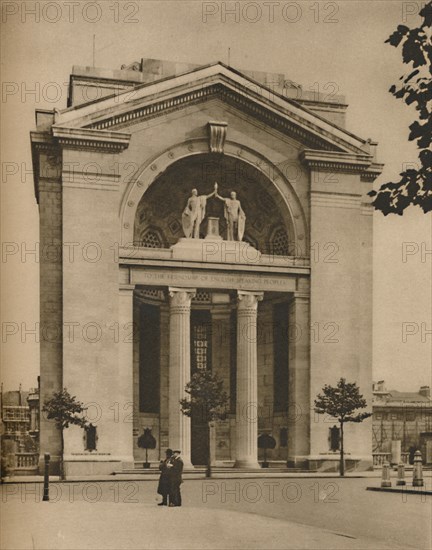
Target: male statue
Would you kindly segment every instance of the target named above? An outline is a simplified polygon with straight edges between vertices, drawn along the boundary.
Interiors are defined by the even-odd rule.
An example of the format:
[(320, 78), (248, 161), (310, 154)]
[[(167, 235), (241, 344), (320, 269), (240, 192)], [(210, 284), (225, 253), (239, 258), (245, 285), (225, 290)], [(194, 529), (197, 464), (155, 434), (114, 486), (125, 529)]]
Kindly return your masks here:
[(215, 190), (215, 196), (225, 202), (225, 218), (227, 222), (227, 240), (232, 241), (237, 240), (241, 242), (244, 234), (246, 216), (237, 197), (236, 192), (230, 192), (230, 198), (222, 198)]
[(200, 226), (205, 216), (206, 203), (207, 199), (216, 194), (216, 189), (210, 195), (198, 195), (197, 189), (192, 189), (192, 193), (182, 214), (182, 225), (185, 236), (189, 238), (199, 239), (199, 234)]

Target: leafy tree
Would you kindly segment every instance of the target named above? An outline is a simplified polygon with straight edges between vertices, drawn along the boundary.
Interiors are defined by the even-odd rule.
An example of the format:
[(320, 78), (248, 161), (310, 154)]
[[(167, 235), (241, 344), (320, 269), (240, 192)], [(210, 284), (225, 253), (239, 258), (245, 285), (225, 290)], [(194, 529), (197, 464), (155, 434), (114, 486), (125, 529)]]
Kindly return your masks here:
[(63, 462), (64, 446), (64, 429), (66, 429), (71, 425), (76, 425), (84, 428), (87, 424), (86, 420), (81, 414), (86, 411), (82, 403), (78, 401), (75, 396), (71, 396), (65, 387), (63, 390), (54, 393), (51, 398), (47, 399), (44, 403), (42, 411), (46, 413), (47, 419), (55, 421), (56, 425), (60, 431), (61, 437), (60, 477), (62, 479), (64, 479), (64, 466)]
[(402, 46), (402, 55), (403, 63), (410, 65), (408, 74), (400, 76), (401, 83), (397, 86), (393, 84), (389, 90), (397, 99), (403, 99), (407, 105), (413, 104), (418, 112), (418, 118), (410, 126), (409, 141), (417, 140), (420, 168), (410, 168), (400, 173), (401, 179), (397, 182), (391, 182), (383, 184), (378, 191), (369, 192), (370, 196), (375, 197), (373, 204), (377, 210), (381, 210), (386, 215), (390, 213), (401, 215), (410, 204), (418, 206), (426, 213), (432, 210), (432, 153), (431, 149), (432, 133), (432, 20), (432, 2), (428, 1), (419, 13), (423, 20), (419, 27), (411, 29), (404, 25), (400, 25), (385, 42), (395, 47)]
[(137, 443), (139, 447), (145, 449), (146, 453), (146, 457), (144, 465), (144, 468), (150, 468), (150, 464), (148, 461), (148, 449), (156, 449), (156, 440), (152, 434), (150, 428), (145, 428), (143, 433), (138, 439)]
[(345, 471), (344, 456), (344, 424), (348, 422), (354, 422), (359, 423), (372, 415), (366, 412), (354, 414), (357, 409), (365, 408), (367, 405), (366, 401), (360, 393), (356, 383), (347, 383), (344, 378), (340, 378), (336, 387), (325, 385), (322, 390), (323, 393), (318, 395), (314, 402), (315, 408), (315, 412), (319, 414), (326, 414), (337, 419), (340, 426), (340, 476), (344, 476)]
[[(229, 398), (223, 387), (223, 382), (216, 374), (214, 375), (208, 370), (200, 370), (193, 374), (190, 381), (186, 384), (185, 391), (190, 398), (185, 398), (180, 401), (182, 413), (186, 416), (191, 417), (194, 411), (200, 411), (207, 422), (209, 427), (209, 434), (213, 423), (224, 419), (226, 415), (226, 411)], [(210, 443), (209, 445), (208, 462), (207, 466), (206, 477), (211, 477), (211, 468)]]

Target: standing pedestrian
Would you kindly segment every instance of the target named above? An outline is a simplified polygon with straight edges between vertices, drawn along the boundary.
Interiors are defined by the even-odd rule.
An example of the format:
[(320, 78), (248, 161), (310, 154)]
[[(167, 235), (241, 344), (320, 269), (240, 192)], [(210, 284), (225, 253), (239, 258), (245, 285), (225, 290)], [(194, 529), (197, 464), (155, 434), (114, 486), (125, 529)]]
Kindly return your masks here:
[(169, 489), (169, 505), (170, 507), (182, 505), (180, 486), (182, 482), (182, 478), (183, 468), (184, 465), (181, 456), (180, 457), (181, 451), (179, 450), (174, 450), (173, 453), (168, 471), (170, 491)]
[(173, 452), (169, 447), (166, 451), (166, 458), (160, 461), (159, 468), (160, 472), (161, 472), (158, 485), (157, 492), (159, 494), (162, 496), (162, 502), (157, 505), (160, 506), (168, 506), (169, 484), (169, 465)]

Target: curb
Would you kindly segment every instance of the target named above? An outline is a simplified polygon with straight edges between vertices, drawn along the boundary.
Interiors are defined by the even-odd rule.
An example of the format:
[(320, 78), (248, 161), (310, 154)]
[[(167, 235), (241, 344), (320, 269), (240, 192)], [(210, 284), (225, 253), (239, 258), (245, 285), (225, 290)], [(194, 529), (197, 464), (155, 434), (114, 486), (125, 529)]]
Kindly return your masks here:
[(400, 488), (394, 487), (396, 488), (388, 487), (387, 488), (381, 487), (367, 487), (366, 490), (380, 492), (397, 493), (408, 494), (427, 495), (432, 496), (432, 490), (427, 490), (429, 489), (419, 487), (418, 489), (410, 488)]

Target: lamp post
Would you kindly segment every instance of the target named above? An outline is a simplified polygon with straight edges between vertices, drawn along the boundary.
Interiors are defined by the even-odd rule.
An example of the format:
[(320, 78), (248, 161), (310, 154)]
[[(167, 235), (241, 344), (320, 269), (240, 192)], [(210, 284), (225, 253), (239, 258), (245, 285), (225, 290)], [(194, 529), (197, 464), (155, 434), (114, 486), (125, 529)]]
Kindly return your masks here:
[(44, 469), (44, 480), (43, 497), (43, 501), (49, 501), (49, 470), (50, 454), (45, 452), (44, 456), (44, 460), (45, 464)]

